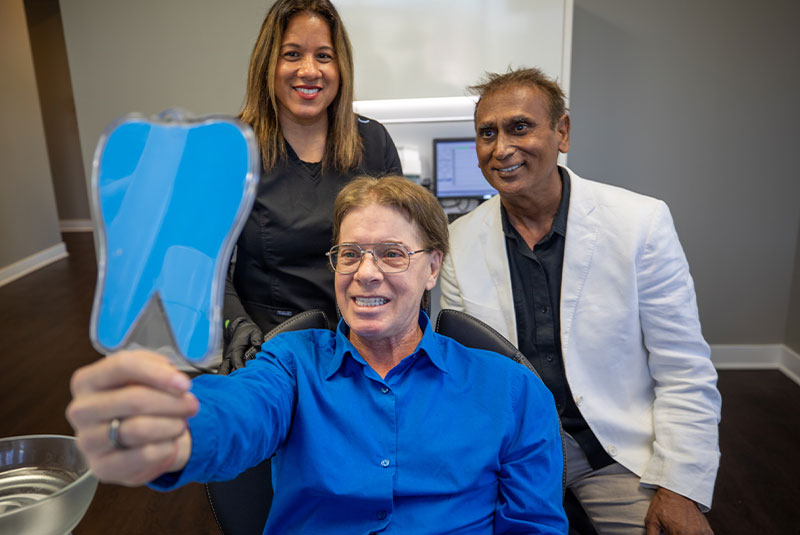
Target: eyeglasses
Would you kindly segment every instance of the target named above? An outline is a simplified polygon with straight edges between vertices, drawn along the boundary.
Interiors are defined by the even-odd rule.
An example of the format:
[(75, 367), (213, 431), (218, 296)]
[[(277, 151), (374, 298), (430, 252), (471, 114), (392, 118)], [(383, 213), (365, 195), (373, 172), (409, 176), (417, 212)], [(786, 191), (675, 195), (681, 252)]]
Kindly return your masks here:
[(339, 274), (351, 274), (356, 272), (361, 265), (364, 253), (371, 253), (375, 264), (382, 273), (398, 273), (405, 272), (409, 268), (412, 255), (424, 252), (430, 252), (430, 248), (421, 249), (416, 251), (410, 251), (408, 247), (401, 243), (381, 243), (367, 244), (343, 243), (332, 247), (326, 254), (333, 269)]

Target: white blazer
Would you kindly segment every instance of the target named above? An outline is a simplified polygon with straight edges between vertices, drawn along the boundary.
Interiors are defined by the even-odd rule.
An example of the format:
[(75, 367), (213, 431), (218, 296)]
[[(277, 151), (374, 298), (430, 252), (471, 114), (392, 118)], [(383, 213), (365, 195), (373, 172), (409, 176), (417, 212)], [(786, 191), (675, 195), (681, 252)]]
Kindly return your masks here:
[[(664, 487), (697, 501), (704, 510), (710, 506), (719, 460), (718, 433), (721, 399), (716, 386), (717, 374), (710, 360), (710, 349), (702, 336), (692, 278), (666, 203), (616, 187), (582, 179), (569, 169), (571, 189), (563, 267), (560, 306), (561, 343), (566, 376), (576, 404), (593, 432), (611, 457), (640, 477), (643, 485)], [(517, 332), (505, 240), (502, 228), (499, 195), (450, 224), (451, 251), (445, 259), (441, 276), (442, 308), (460, 309), (486, 322), (517, 345)]]

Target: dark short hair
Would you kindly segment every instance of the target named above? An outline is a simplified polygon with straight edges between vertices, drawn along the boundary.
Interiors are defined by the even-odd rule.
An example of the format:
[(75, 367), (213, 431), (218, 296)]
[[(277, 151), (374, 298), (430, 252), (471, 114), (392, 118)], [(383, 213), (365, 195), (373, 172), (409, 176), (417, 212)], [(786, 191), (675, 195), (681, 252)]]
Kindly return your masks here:
[(556, 124), (567, 111), (565, 100), (566, 96), (556, 81), (550, 78), (537, 68), (526, 68), (510, 69), (505, 73), (486, 73), (480, 83), (470, 86), (469, 90), (478, 95), (479, 99), (476, 105), (476, 111), (481, 100), (486, 96), (508, 87), (519, 86), (525, 86), (537, 88), (544, 94), (548, 104), (551, 128), (555, 128)]
[(448, 220), (443, 210), (435, 197), (430, 191), (406, 178), (398, 175), (390, 175), (379, 179), (368, 176), (359, 176), (347, 184), (339, 193), (334, 204), (333, 222), (334, 226), (333, 243), (339, 243), (341, 225), (344, 218), (351, 210), (373, 204), (395, 208), (404, 214), (419, 230), (424, 242), (423, 247), (441, 251), (444, 258), (449, 250)]

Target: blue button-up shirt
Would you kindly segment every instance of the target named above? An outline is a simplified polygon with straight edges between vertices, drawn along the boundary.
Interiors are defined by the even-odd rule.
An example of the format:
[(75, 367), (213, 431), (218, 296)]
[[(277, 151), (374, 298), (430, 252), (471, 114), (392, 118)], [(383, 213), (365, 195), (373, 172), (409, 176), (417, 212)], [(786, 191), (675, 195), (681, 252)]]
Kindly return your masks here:
[(424, 313), (419, 314), (423, 337), (416, 350), (382, 378), (367, 364), (347, 338), (348, 327), (342, 320), (336, 332), (312, 330), (281, 334), (265, 344), (256, 359), (229, 376), (202, 375), (194, 380), (192, 390), (201, 403), (199, 412), (189, 423), (193, 441), (191, 457), (183, 472), (164, 476), (151, 485), (165, 490), (192, 481), (228, 480), (272, 455), (274, 500), (264, 532), (276, 534), (415, 534), (566, 533), (567, 525), (562, 506), (562, 448), (556, 411), (551, 394), (536, 376), (511, 360), (486, 351), (465, 348), (449, 338), (434, 333)]

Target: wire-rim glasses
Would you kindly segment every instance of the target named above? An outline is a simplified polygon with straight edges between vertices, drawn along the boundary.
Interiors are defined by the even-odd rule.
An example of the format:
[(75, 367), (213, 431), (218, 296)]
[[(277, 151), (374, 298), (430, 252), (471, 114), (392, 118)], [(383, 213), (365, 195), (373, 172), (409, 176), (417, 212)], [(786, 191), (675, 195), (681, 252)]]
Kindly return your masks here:
[(411, 257), (416, 254), (424, 252), (430, 252), (430, 247), (412, 251), (404, 244), (396, 242), (362, 244), (352, 243), (344, 243), (333, 246), (326, 254), (329, 259), (331, 267), (339, 274), (353, 274), (360, 268), (365, 253), (371, 253), (374, 263), (380, 271), (387, 274), (400, 273), (407, 271), (410, 265)]

